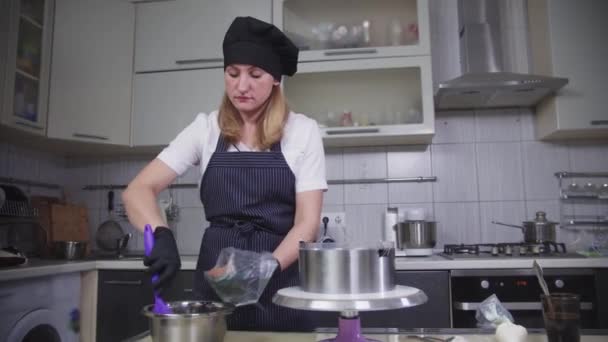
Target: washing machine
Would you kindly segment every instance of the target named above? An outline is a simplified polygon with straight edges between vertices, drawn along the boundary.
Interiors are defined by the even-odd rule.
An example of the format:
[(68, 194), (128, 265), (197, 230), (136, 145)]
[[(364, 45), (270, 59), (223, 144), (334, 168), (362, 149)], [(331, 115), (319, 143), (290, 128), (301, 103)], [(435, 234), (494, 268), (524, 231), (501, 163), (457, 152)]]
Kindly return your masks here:
[(0, 334), (0, 342), (78, 342), (79, 336), (75, 327), (77, 323), (80, 294), (80, 273), (70, 273), (66, 274), (12, 281), (0, 282)]

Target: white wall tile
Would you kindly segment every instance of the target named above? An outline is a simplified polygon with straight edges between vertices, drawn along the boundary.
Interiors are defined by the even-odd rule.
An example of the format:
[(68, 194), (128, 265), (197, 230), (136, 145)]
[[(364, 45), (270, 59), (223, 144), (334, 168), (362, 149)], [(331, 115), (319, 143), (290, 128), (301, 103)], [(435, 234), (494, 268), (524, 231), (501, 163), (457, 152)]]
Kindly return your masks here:
[(511, 142), (507, 143), (477, 143), (477, 164), (479, 175), (479, 196), (480, 201), (502, 200), (523, 200), (524, 194), (522, 180), (522, 169), (521, 146), (521, 142)]
[(496, 225), (491, 222), (496, 221), (504, 223), (518, 225), (527, 220), (526, 215), (524, 201), (500, 201), (498, 202), (480, 202), (480, 212), (481, 242), (486, 243), (513, 242), (523, 242), (523, 236), (522, 230), (515, 228)]
[(18, 179), (35, 181), (39, 180), (39, 163), (38, 158), (41, 153), (31, 150), (13, 145), (9, 145), (8, 153), (9, 157), (9, 165), (8, 176), (14, 178)]
[(569, 152), (570, 170), (574, 172), (608, 172), (608, 144), (590, 143), (572, 143), (568, 148)]
[(359, 179), (363, 178), (367, 179), (372, 178), (387, 178), (387, 158), (386, 147), (366, 147), (362, 148), (344, 148), (344, 179)]
[(524, 141), (531, 141), (536, 140), (536, 116), (534, 110), (531, 108), (520, 108), (519, 113), (520, 113), (521, 133), (521, 139)]
[(145, 159), (137, 159), (123, 159), (122, 161), (123, 165), (122, 165), (124, 176), (125, 181), (126, 179), (125, 185), (131, 182), (139, 173), (151, 160)]
[(523, 152), (523, 166), (524, 174), (525, 194), (526, 199), (530, 200), (549, 199), (556, 199), (559, 195), (558, 179), (554, 175), (556, 171), (569, 171), (568, 149), (564, 146), (555, 144), (533, 141), (524, 141), (522, 146)]
[(9, 171), (10, 160), (9, 157), (9, 147), (8, 143), (0, 142), (0, 177), (8, 177)]
[(468, 203), (435, 203), (434, 208), (434, 215), (437, 222), (437, 247), (441, 248), (446, 244), (474, 243), (478, 243), (480, 238), (479, 213), (479, 206), (477, 202), (472, 202)]
[(385, 182), (384, 184), (344, 184), (344, 204), (386, 204), (388, 200), (388, 186)]
[(428, 182), (422, 182), (420, 183), (392, 183), (388, 184), (388, 200), (389, 204), (398, 203), (409, 203), (432, 202), (433, 198), (432, 183)]
[(65, 171), (66, 169), (66, 162), (65, 158), (50, 154), (47, 153), (39, 155), (39, 180), (42, 182), (61, 185), (65, 185), (70, 181)]
[(207, 228), (208, 224), (204, 217), (204, 213), (202, 210), (194, 208), (185, 208), (180, 211), (180, 219), (177, 225), (177, 238), (178, 248), (181, 255), (198, 255), (204, 231)]
[(478, 201), (478, 189), (475, 150), (475, 144), (447, 144), (445, 145), (432, 145), (432, 166), (433, 174), (439, 179), (432, 184), (434, 200), (440, 202)]
[(182, 175), (178, 178), (177, 182), (181, 184), (193, 183), (200, 184), (202, 177), (200, 166), (196, 165), (198, 166), (191, 167)]
[(66, 196), (68, 201), (85, 205), (90, 209), (97, 208), (103, 208), (107, 210), (107, 192), (102, 190), (83, 190), (82, 188), (87, 185), (98, 185), (101, 181), (101, 168), (98, 162), (92, 161), (85, 162), (81, 161), (68, 160), (68, 167), (64, 171), (68, 180), (66, 186)]
[(130, 180), (128, 176), (126, 166), (126, 162), (122, 160), (116, 159), (108, 159), (100, 161), (101, 171), (101, 183), (106, 185), (113, 184), (127, 184)]
[(431, 176), (431, 169), (430, 146), (426, 145), (412, 145), (408, 146), (389, 146), (387, 149), (387, 157), (388, 177), (391, 178), (408, 177), (427, 176)]
[(171, 191), (175, 194), (176, 199), (178, 207), (191, 208), (202, 208), (203, 205), (200, 199), (200, 190), (197, 188), (187, 188), (183, 189), (175, 189)]
[(386, 205), (345, 205), (347, 222), (346, 231), (346, 239), (348, 242), (373, 244), (374, 243), (382, 240), (383, 231), (382, 222)]
[(436, 220), (434, 210), (434, 203), (395, 203), (390, 205), (390, 207), (397, 207), (401, 216), (401, 213), (403, 213), (404, 217), (407, 217), (407, 213), (410, 209), (414, 209), (421, 208), (425, 210), (426, 214), (425, 220), (431, 221)]
[(325, 154), (326, 172), (326, 178), (329, 180), (338, 180), (344, 178), (344, 157), (342, 149), (334, 148), (326, 150)]
[(91, 246), (91, 250), (96, 250), (98, 249), (96, 243), (96, 236), (97, 230), (100, 225), (101, 221), (100, 220), (100, 209), (96, 208), (88, 208), (88, 216), (89, 230), (89, 234)]
[(474, 142), (476, 138), (475, 131), (475, 113), (472, 111), (442, 111), (436, 113), (435, 124), (435, 134), (433, 138), (433, 144), (450, 143), (459, 143)]
[(487, 110), (480, 110), (476, 111), (476, 141), (481, 142), (519, 141), (521, 140), (521, 128), (519, 110), (517, 109), (491, 109)]
[(340, 184), (333, 184), (328, 186), (328, 191), (324, 192), (323, 203), (329, 205), (339, 205), (344, 204), (344, 185)]

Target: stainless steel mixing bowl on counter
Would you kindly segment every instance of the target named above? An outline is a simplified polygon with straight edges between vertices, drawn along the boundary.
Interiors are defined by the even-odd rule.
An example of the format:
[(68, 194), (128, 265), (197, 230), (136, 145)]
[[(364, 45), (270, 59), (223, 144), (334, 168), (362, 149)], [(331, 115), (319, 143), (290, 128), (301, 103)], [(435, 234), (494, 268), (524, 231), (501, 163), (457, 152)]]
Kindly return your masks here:
[(86, 256), (87, 248), (87, 242), (81, 241), (53, 241), (52, 246), (53, 252), (56, 258), (64, 260), (77, 260), (82, 259)]
[(172, 342), (176, 341), (185, 342), (223, 342), (226, 331), (226, 316), (234, 310), (233, 306), (229, 304), (209, 301), (181, 301), (167, 303), (170, 308), (172, 313), (166, 314), (157, 314), (153, 312), (154, 305), (148, 305), (143, 308), (142, 313), (149, 318), (152, 341), (157, 342)]
[(436, 226), (436, 222), (432, 221), (416, 220), (409, 220), (407, 221), (398, 223), (393, 227), (396, 231), (397, 248), (402, 249), (431, 249), (435, 247), (437, 235)]
[(350, 294), (373, 293), (389, 291), (395, 289), (395, 251), (393, 242), (380, 242), (376, 244), (354, 245), (335, 243), (320, 243), (300, 242), (299, 254), (300, 287), (303, 291), (327, 294)]

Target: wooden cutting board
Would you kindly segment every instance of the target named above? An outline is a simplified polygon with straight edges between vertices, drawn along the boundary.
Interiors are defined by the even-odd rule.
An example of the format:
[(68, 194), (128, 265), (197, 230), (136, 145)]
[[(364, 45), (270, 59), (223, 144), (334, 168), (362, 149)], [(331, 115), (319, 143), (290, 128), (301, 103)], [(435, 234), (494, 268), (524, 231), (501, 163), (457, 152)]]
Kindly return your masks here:
[(89, 235), (88, 212), (86, 207), (80, 205), (68, 204), (51, 204), (51, 241), (89, 241)]

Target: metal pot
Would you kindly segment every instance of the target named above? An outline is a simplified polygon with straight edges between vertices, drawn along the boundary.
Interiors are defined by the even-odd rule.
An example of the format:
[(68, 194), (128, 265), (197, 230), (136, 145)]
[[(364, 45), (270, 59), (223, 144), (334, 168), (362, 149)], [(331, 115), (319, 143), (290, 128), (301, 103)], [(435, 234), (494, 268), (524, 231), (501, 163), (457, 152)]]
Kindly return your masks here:
[(303, 291), (328, 294), (350, 294), (369, 293), (389, 291), (395, 289), (395, 251), (392, 243), (381, 244), (377, 246), (364, 246), (358, 247), (350, 245), (333, 243), (311, 243), (301, 242), (299, 252), (300, 285)]
[(556, 242), (556, 226), (560, 223), (552, 222), (547, 220), (545, 212), (538, 211), (534, 221), (523, 221), (522, 226), (503, 223), (495, 221), (491, 222), (495, 224), (514, 228), (518, 228), (522, 230), (524, 237), (524, 243), (533, 243)]
[(87, 242), (79, 241), (53, 241), (53, 249), (55, 257), (60, 259), (71, 260), (83, 259), (86, 254)]
[(181, 302), (170, 302), (166, 304), (170, 307), (172, 313), (168, 314), (155, 314), (153, 311), (154, 304), (148, 305), (143, 308), (142, 313), (149, 318), (151, 338), (155, 342), (171, 342), (175, 341), (186, 342), (223, 342), (226, 330), (226, 315), (230, 314), (234, 310), (234, 306), (224, 303), (205, 301), (183, 301)]
[(430, 221), (404, 221), (406, 222), (401, 222), (394, 226), (397, 237), (397, 248), (402, 249), (430, 249), (435, 247), (436, 243), (436, 222)]

